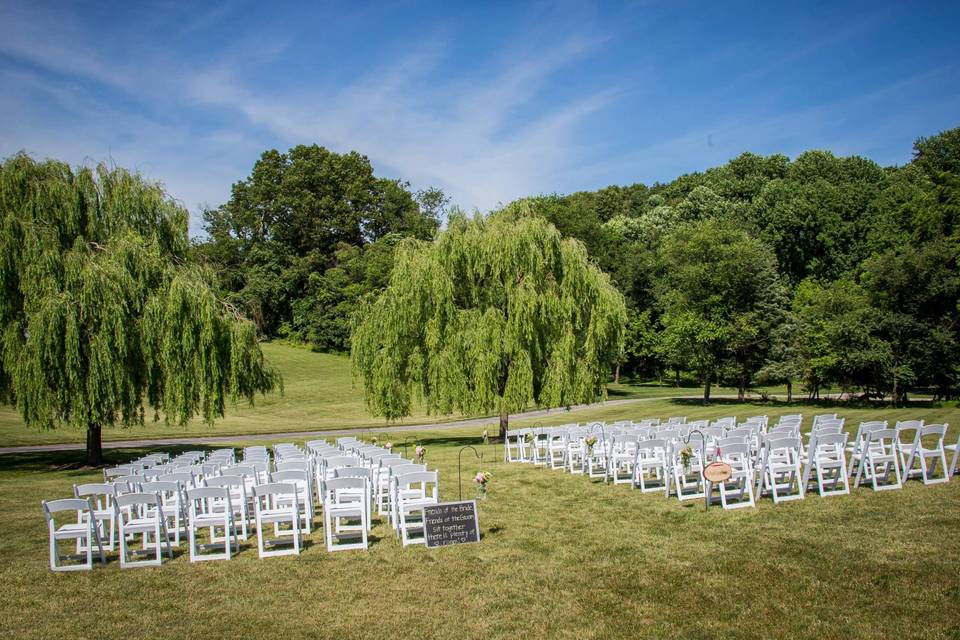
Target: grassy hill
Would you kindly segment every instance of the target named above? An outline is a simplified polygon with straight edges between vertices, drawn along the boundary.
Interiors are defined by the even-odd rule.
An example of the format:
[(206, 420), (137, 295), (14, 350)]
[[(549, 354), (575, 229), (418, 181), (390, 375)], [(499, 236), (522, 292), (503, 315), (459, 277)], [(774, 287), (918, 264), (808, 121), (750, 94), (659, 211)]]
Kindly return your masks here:
[[(362, 390), (353, 386), (349, 358), (345, 356), (316, 353), (304, 347), (281, 343), (265, 343), (263, 347), (264, 353), (281, 372), (284, 379), (284, 394), (275, 393), (256, 398), (254, 407), (244, 403), (227, 407), (227, 415), (212, 426), (196, 420), (183, 427), (169, 426), (161, 421), (130, 428), (106, 428), (103, 433), (104, 441), (137, 438), (169, 438), (206, 435), (237, 435), (266, 434), (290, 431), (350, 428), (379, 428), (387, 424), (384, 419), (371, 417), (364, 408)], [(0, 441), (6, 446), (83, 442), (84, 431), (66, 428), (52, 431), (29, 430), (13, 408), (2, 406), (0, 410)], [(681, 395), (697, 396), (702, 391), (697, 387), (683, 387), (679, 389), (672, 386), (611, 384), (608, 388), (610, 400), (634, 398), (657, 398)], [(429, 416), (419, 408), (411, 417), (394, 424), (413, 424), (448, 421), (462, 416)], [(715, 388), (715, 395), (736, 393), (733, 389)]]

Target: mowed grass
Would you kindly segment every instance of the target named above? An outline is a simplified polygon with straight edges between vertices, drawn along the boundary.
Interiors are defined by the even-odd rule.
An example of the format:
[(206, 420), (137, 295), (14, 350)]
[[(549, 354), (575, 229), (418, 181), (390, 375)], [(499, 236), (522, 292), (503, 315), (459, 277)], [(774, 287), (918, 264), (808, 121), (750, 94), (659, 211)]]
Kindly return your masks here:
[[(167, 425), (164, 421), (154, 422), (149, 411), (144, 426), (104, 428), (103, 441), (137, 439), (178, 438), (209, 435), (223, 436), (268, 434), (281, 432), (352, 428), (379, 428), (388, 424), (384, 419), (371, 417), (365, 410), (362, 390), (353, 384), (349, 358), (341, 355), (315, 353), (306, 348), (282, 343), (264, 343), (263, 352), (284, 376), (284, 392), (258, 396), (253, 407), (245, 402), (227, 407), (226, 416), (211, 426), (196, 420), (183, 427)], [(45, 431), (27, 428), (15, 410), (7, 406), (0, 406), (0, 438), (5, 446), (84, 442), (85, 434), (82, 430), (67, 428)], [(610, 386), (610, 399), (647, 398), (697, 394), (699, 389), (688, 387), (678, 389), (670, 386), (621, 384)], [(417, 407), (410, 418), (391, 423), (395, 425), (435, 423), (458, 419), (463, 416), (428, 416), (423, 409)], [(716, 393), (731, 393), (730, 389), (720, 389)]]
[[(5, 586), (0, 613), (7, 636), (20, 638), (132, 636), (158, 638), (210, 637), (425, 638), (953, 638), (960, 637), (960, 544), (957, 534), (960, 481), (926, 487), (914, 480), (898, 491), (855, 490), (851, 496), (806, 499), (774, 506), (766, 497), (756, 509), (704, 511), (702, 500), (686, 502), (527, 465), (500, 463), (500, 445), (480, 445), (482, 427), (415, 434), (427, 447), (427, 464), (440, 470), (442, 500), (458, 499), (457, 466), (461, 446), (472, 445), (483, 455), (483, 463), (468, 449), (462, 452), (465, 498), (473, 495), (472, 476), (480, 467), (493, 473), (488, 500), (479, 503), (481, 543), (433, 550), (401, 547), (387, 524), (377, 522), (370, 551), (327, 553), (319, 527), (301, 557), (258, 560), (254, 539), (232, 561), (190, 564), (184, 543), (174, 560), (158, 568), (121, 570), (114, 553), (107, 566), (74, 575), (49, 572), (46, 533), (39, 500), (68, 495), (72, 484), (100, 477), (97, 470), (72, 469), (81, 453), (0, 456), (0, 579)], [(583, 412), (577, 417), (638, 418), (655, 415), (719, 416), (787, 412), (796, 408), (731, 404), (705, 408), (676, 401), (632, 403)], [(904, 410), (912, 417), (956, 421), (958, 411), (917, 407)], [(892, 418), (900, 413), (869, 408), (838, 410), (852, 423), (879, 414)], [(109, 451), (113, 462), (143, 454), (143, 450)], [(552, 416), (543, 423), (570, 421), (568, 414)], [(804, 406), (807, 425), (814, 410)]]

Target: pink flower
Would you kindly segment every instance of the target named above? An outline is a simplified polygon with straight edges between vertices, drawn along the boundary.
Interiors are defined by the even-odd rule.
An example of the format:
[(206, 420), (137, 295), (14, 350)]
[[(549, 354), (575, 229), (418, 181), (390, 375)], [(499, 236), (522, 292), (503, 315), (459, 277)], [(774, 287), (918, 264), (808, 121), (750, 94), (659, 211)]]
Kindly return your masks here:
[(390, 450), (392, 449), (392, 444), (391, 442), (387, 442), (384, 446), (385, 449)]
[(418, 458), (423, 457), (425, 453), (425, 448), (419, 445), (415, 448), (415, 453)]
[(483, 472), (478, 472), (475, 477), (475, 482), (481, 485), (485, 485), (488, 481), (489, 477), (489, 473)]

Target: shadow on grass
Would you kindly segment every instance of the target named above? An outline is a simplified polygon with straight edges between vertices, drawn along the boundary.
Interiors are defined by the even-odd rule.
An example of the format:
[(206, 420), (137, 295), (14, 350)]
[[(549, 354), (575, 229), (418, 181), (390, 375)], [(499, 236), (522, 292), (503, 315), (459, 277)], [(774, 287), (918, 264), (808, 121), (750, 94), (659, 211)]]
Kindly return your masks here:
[[(77, 450), (6, 454), (0, 455), (0, 473), (20, 473), (65, 472), (68, 477), (84, 476), (101, 469), (123, 464), (148, 454), (160, 451), (169, 453), (173, 456), (188, 451), (211, 451), (215, 449), (228, 447), (221, 445), (171, 445), (169, 446), (139, 447), (104, 450), (104, 464), (98, 467), (92, 467), (86, 464), (85, 451)], [(414, 448), (420, 443), (428, 449), (432, 446), (451, 447), (474, 446), (482, 453), (484, 464), (494, 463), (502, 459), (503, 451), (500, 443), (483, 445), (481, 437), (459, 436), (436, 436), (409, 440), (405, 457), (410, 459), (414, 458)], [(394, 452), (404, 454), (402, 444), (394, 442)], [(240, 455), (239, 447), (233, 447)], [(270, 437), (265, 437), (264, 441), (269, 441)], [(464, 455), (464, 465), (468, 458)]]
[(877, 400), (839, 399), (795, 399), (789, 403), (785, 400), (774, 399), (748, 398), (741, 400), (734, 398), (713, 398), (705, 405), (702, 398), (671, 398), (664, 401), (677, 406), (713, 406), (719, 407), (733, 405), (747, 405), (761, 407), (770, 407), (778, 409), (795, 408), (810, 408), (869, 409), (887, 408), (910, 409), (927, 409), (936, 408), (937, 404), (930, 400), (912, 400), (906, 404), (893, 407), (889, 402)]

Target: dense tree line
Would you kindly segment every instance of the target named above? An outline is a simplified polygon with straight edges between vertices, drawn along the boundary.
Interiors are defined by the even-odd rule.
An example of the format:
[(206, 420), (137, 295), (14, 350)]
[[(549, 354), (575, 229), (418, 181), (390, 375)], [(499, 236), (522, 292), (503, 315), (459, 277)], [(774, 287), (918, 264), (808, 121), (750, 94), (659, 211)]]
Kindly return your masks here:
[(960, 128), (916, 141), (913, 161), (902, 167), (882, 167), (862, 157), (837, 157), (827, 151), (807, 151), (792, 161), (780, 155), (766, 157), (745, 153), (722, 166), (662, 184), (609, 187), (596, 192), (527, 198), (507, 206), (547, 218), (565, 234), (579, 238), (628, 299), (630, 315), (622, 371), (648, 377), (689, 370), (698, 375), (708, 399), (711, 383), (722, 381), (744, 390), (757, 382), (799, 383), (815, 398), (824, 386), (902, 401), (912, 389), (931, 388), (942, 398), (956, 394), (957, 379), (960, 236), (956, 228), (960, 201)]
[[(524, 198), (502, 208), (509, 217), (535, 216), (548, 220), (565, 236), (582, 240), (593, 260), (609, 275), (628, 303), (625, 347), (615, 374), (676, 379), (694, 374), (708, 399), (712, 383), (731, 384), (743, 393), (757, 383), (787, 383), (790, 395), (801, 388), (815, 398), (824, 387), (902, 401), (912, 389), (931, 388), (941, 397), (955, 396), (957, 381), (960, 232), (956, 229), (960, 198), (960, 128), (916, 141), (913, 160), (903, 167), (882, 167), (863, 157), (838, 157), (826, 151), (808, 151), (794, 159), (745, 153), (722, 166), (653, 185), (612, 186), (598, 191)], [(248, 178), (234, 185), (230, 202), (204, 214), (208, 239), (194, 248), (197, 255), (216, 265), (233, 301), (257, 322), (263, 334), (307, 341), (320, 350), (347, 351), (357, 310), (388, 285), (397, 247), (405, 236), (428, 241), (435, 235), (448, 201), (437, 189), (412, 194), (405, 183), (375, 176), (368, 160), (357, 153), (340, 155), (317, 146), (298, 146), (286, 153), (264, 152)]]

